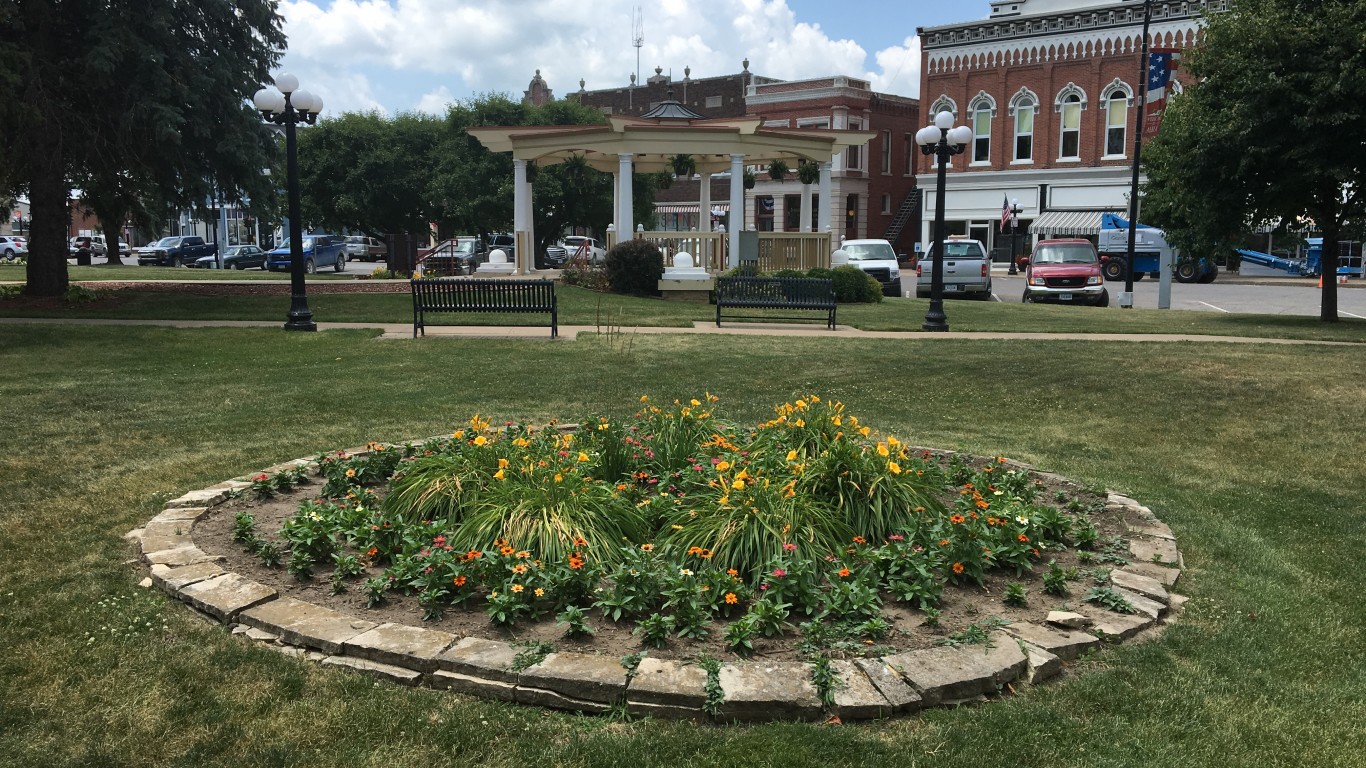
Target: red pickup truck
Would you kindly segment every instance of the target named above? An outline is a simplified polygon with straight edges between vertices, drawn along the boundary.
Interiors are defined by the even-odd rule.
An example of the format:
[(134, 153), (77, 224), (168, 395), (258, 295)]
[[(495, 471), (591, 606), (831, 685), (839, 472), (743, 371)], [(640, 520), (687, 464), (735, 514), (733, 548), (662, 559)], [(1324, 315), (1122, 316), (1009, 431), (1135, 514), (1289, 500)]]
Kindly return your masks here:
[(1109, 296), (1101, 270), (1101, 263), (1095, 246), (1087, 240), (1075, 239), (1041, 240), (1035, 247), (1025, 271), (1026, 285), (1022, 299), (1023, 303), (1042, 302), (1084, 304), (1101, 307), (1109, 306)]

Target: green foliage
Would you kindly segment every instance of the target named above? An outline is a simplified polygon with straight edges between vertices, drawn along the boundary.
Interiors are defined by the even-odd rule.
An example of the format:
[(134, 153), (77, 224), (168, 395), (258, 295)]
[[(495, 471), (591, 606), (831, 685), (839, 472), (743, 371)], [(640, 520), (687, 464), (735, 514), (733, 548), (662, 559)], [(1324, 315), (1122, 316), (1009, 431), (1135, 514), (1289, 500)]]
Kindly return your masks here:
[(790, 171), (788, 164), (783, 159), (775, 159), (770, 162), (767, 168), (767, 172), (771, 180), (782, 182)]
[(555, 651), (554, 645), (539, 641), (529, 641), (522, 644), (523, 649), (516, 654), (509, 668), (512, 672), (520, 672), (543, 661), (549, 654)]
[(808, 160), (803, 159), (798, 162), (796, 171), (798, 179), (802, 184), (815, 184), (819, 182), (820, 170), (819, 164)]
[(587, 612), (577, 606), (569, 605), (556, 616), (557, 625), (565, 625), (565, 635), (569, 637), (584, 637), (593, 635), (593, 631), (587, 620)]
[(1133, 604), (1111, 587), (1097, 586), (1091, 588), (1083, 598), (1084, 601), (1096, 603), (1109, 610), (1121, 613), (1132, 614), (1137, 612)]
[(1007, 583), (1003, 598), (1003, 602), (1007, 605), (1015, 607), (1027, 607), (1027, 591), (1022, 583)]
[(654, 296), (658, 294), (658, 282), (664, 271), (663, 253), (652, 241), (633, 238), (619, 243), (607, 252), (604, 264), (611, 289), (614, 293), (641, 296)]
[(642, 643), (660, 649), (666, 645), (676, 626), (676, 619), (672, 616), (659, 613), (655, 613), (637, 623), (633, 634), (639, 637)]
[(831, 278), (833, 282), (837, 303), (880, 303), (883, 299), (882, 286), (876, 279), (857, 267), (850, 265), (842, 265), (831, 270)]
[(838, 673), (827, 656), (822, 655), (816, 658), (812, 664), (811, 679), (823, 707), (828, 709), (834, 706), (836, 691), (844, 685), (840, 678)]

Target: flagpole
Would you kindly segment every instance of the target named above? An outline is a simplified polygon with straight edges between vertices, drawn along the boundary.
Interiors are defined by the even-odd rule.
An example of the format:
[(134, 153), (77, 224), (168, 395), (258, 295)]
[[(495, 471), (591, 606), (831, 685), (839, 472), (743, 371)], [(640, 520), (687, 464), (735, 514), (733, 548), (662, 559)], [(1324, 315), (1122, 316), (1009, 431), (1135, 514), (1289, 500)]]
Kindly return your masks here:
[(1142, 136), (1144, 124), (1149, 74), (1149, 36), (1151, 13), (1151, 0), (1144, 0), (1144, 21), (1142, 31), (1142, 49), (1139, 74), (1140, 92), (1135, 126), (1134, 151), (1129, 200), (1129, 215), (1125, 275), (1125, 288), (1118, 305), (1122, 308), (1133, 308), (1134, 267), (1138, 210), (1138, 194)]

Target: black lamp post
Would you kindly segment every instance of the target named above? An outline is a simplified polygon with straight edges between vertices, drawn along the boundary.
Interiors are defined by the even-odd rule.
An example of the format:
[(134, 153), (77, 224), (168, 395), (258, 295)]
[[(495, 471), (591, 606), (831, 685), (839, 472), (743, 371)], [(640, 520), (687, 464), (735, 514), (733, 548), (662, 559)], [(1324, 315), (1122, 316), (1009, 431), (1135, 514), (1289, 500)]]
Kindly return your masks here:
[(296, 138), (296, 124), (314, 125), (322, 106), (322, 98), (298, 88), (298, 78), (290, 74), (282, 74), (275, 79), (276, 88), (264, 88), (255, 93), (254, 102), (266, 121), (284, 126), (286, 138), (289, 233), (291, 260), (291, 303), (284, 329), (299, 331), (316, 331), (317, 327), (307, 303), (302, 238)]
[(1011, 236), (1011, 247), (1008, 271), (1009, 275), (1018, 275), (1017, 258), (1018, 248), (1017, 244), (1018, 228), (1018, 219), (1021, 209), (1018, 199), (1012, 199), (1010, 206)]
[(916, 135), (916, 141), (924, 155), (934, 155), (937, 161), (937, 188), (932, 253), (931, 303), (921, 329), (928, 331), (948, 331), (948, 326), (943, 307), (943, 238), (944, 230), (946, 169), (949, 161), (954, 155), (962, 153), (972, 138), (972, 130), (966, 126), (953, 127), (953, 114), (947, 111), (941, 111), (934, 117), (934, 123), (919, 130)]
[(1134, 267), (1136, 238), (1136, 228), (1138, 221), (1138, 192), (1142, 135), (1144, 126), (1146, 99), (1149, 77), (1149, 35), (1151, 15), (1151, 0), (1144, 0), (1144, 20), (1142, 30), (1140, 69), (1138, 81), (1141, 85), (1134, 134), (1134, 152), (1129, 199), (1129, 215), (1125, 270), (1125, 288), (1119, 302), (1120, 308), (1133, 308)]

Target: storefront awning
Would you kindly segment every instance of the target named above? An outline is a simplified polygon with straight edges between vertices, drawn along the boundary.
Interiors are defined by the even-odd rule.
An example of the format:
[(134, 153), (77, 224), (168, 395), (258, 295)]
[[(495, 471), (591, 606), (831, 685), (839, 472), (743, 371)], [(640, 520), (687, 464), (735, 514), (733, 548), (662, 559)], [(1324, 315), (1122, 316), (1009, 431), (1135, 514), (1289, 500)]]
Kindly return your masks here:
[[(660, 214), (688, 213), (695, 214), (699, 213), (700, 203), (656, 203), (655, 208), (655, 213)], [(712, 205), (713, 213), (718, 213), (723, 214), (729, 211), (729, 203), (721, 203)]]
[(1028, 231), (1032, 234), (1057, 235), (1065, 236), (1094, 235), (1099, 234), (1102, 215), (1111, 211), (1095, 210), (1079, 211), (1081, 210), (1065, 211), (1043, 211), (1031, 224)]

